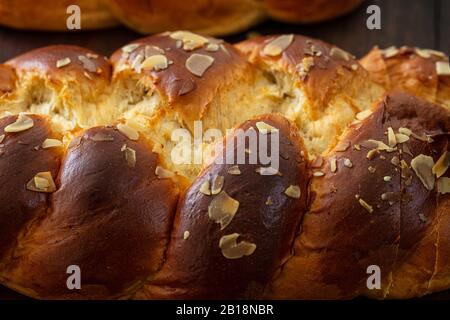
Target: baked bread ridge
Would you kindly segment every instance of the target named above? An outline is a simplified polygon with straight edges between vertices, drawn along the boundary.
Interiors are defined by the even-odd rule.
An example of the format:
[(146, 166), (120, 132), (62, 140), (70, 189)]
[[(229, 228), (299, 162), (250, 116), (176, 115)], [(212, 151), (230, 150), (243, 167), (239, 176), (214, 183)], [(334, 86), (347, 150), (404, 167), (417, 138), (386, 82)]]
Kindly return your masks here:
[[(183, 31), (159, 34), (139, 40), (118, 50), (109, 60), (84, 48), (61, 46), (38, 49), (0, 65), (0, 113), (30, 112), (35, 114), (8, 115), (0, 120), (2, 189), (0, 201), (3, 235), (0, 245), (0, 283), (32, 297), (56, 299), (155, 298), (284, 298), (291, 299), (330, 298), (339, 299), (365, 295), (381, 298), (407, 298), (448, 288), (448, 195), (424, 188), (420, 174), (409, 168), (408, 186), (402, 180), (413, 159), (420, 155), (433, 157), (433, 163), (447, 164), (449, 110), (402, 93), (391, 93), (384, 97), (385, 89), (347, 52), (317, 40), (295, 35), (270, 36), (249, 40), (234, 47), (219, 40)], [(178, 128), (194, 134), (196, 120), (202, 120), (203, 129), (252, 128), (268, 124), (279, 128), (280, 150), (287, 157), (277, 176), (261, 176), (257, 165), (239, 165), (237, 176), (228, 172), (232, 168), (209, 161), (193, 164), (173, 164), (171, 133)], [(231, 222), (222, 229), (214, 219), (206, 216), (213, 200), (240, 205)], [(368, 291), (363, 280), (368, 263), (382, 266), (382, 290)], [(67, 265), (80, 265), (85, 286), (80, 290), (66, 289)], [(207, 195), (197, 190), (219, 176), (224, 178), (219, 194)], [(369, 188), (361, 188), (374, 178), (379, 190), (386, 184), (384, 200)], [(372, 150), (354, 151), (355, 146), (369, 139), (378, 139)], [(238, 259), (225, 258), (238, 247), (241, 242), (247, 251)], [(395, 145), (386, 147), (385, 131), (399, 135)], [(412, 204), (398, 202), (398, 196), (414, 194)], [(206, 155), (217, 144), (207, 140), (202, 146)], [(446, 171), (437, 183), (443, 193), (448, 175)], [(434, 57), (421, 63), (434, 65), (446, 57)], [(367, 165), (366, 151), (378, 157)], [(17, 172), (27, 159), (32, 162), (17, 176)], [(411, 144), (409, 151), (415, 157), (404, 154), (404, 144)], [(347, 188), (349, 175), (354, 181), (355, 188)], [(11, 205), (12, 194), (17, 194), (20, 200)], [(194, 243), (202, 234), (209, 240)], [(436, 79), (440, 84), (447, 77), (440, 75)], [(398, 152), (398, 163), (389, 157)], [(223, 142), (234, 139), (231, 132)], [(329, 181), (339, 185), (331, 190)], [(398, 184), (383, 180), (388, 176)], [(9, 189), (9, 180), (17, 183)], [(343, 261), (354, 253), (353, 260)]]

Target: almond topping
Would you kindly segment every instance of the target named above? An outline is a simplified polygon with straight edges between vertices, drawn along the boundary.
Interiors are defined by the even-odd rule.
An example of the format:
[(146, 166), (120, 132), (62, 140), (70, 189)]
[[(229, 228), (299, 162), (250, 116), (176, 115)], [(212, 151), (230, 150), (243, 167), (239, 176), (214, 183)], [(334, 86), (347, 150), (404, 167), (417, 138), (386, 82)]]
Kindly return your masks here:
[(125, 158), (127, 163), (129, 167), (134, 168), (136, 163), (136, 153), (134, 149), (127, 147), (126, 147), (124, 151), (125, 155)]
[(395, 133), (395, 137), (398, 144), (401, 144), (407, 142), (409, 140), (409, 136), (401, 133), (397, 133), (396, 135)]
[(241, 175), (241, 172), (238, 165), (237, 165), (230, 167), (227, 171), (228, 174), (233, 175)]
[(211, 190), (211, 194), (214, 195), (219, 194), (222, 190), (224, 182), (224, 177), (219, 175), (218, 175), (213, 178), (212, 183)]
[(389, 147), (393, 148), (394, 147), (397, 145), (397, 142), (395, 134), (393, 129), (391, 128), (393, 127), (389, 127), (388, 130), (388, 141)]
[(240, 235), (241, 234), (235, 233), (223, 236), (222, 236), (219, 242), (219, 247), (221, 250), (224, 257), (228, 259), (237, 259), (253, 254), (256, 248), (256, 244), (245, 241), (238, 242), (237, 244), (237, 240)]
[(367, 110), (362, 111), (356, 114), (356, 119), (361, 121), (365, 119), (370, 116), (373, 112), (371, 110), (367, 109)]
[(125, 53), (129, 54), (130, 53), (140, 46), (140, 44), (134, 43), (133, 44), (129, 44), (123, 47), (122, 46), (122, 51)]
[(437, 180), (437, 189), (440, 194), (445, 194), (450, 193), (450, 178), (446, 177), (442, 177)]
[(158, 55), (154, 55), (150, 56), (143, 61), (141, 65), (141, 68), (145, 69), (149, 69), (155, 71), (163, 70), (167, 68), (168, 66), (168, 61), (165, 55), (157, 54)]
[(344, 161), (344, 166), (349, 167), (347, 168), (352, 168), (353, 166), (353, 164), (351, 160), (347, 158), (345, 158)]
[(373, 211), (373, 207), (367, 203), (367, 202), (362, 199), (363, 198), (358, 197), (358, 201), (362, 207), (368, 211), (370, 213), (374, 212)]
[(30, 180), (27, 184), (27, 189), (33, 191), (37, 192), (50, 193), (56, 191), (56, 187), (54, 181), (52, 177), (51, 172), (40, 172), (35, 175), (33, 179)]
[(325, 175), (326, 174), (321, 171), (315, 171), (313, 174), (313, 176), (317, 177), (321, 177)]
[(48, 148), (61, 147), (63, 145), (62, 141), (55, 139), (46, 139), (42, 144), (42, 148), (46, 149)]
[(330, 56), (336, 59), (348, 61), (350, 60), (351, 55), (345, 51), (337, 47), (333, 47), (330, 51)]
[(155, 174), (158, 178), (159, 179), (169, 179), (174, 177), (175, 175), (175, 173), (160, 166), (157, 166), (155, 170)]
[(70, 64), (71, 63), (71, 59), (67, 57), (66, 58), (58, 60), (57, 59), (56, 66), (57, 68), (61, 68)]
[(199, 189), (199, 193), (200, 192), (206, 195), (211, 195), (210, 184), (209, 180), (205, 180), (201, 185)]
[(188, 31), (177, 31), (170, 34), (170, 38), (177, 40), (181, 40), (183, 43), (183, 49), (187, 51), (191, 51), (195, 49), (203, 47), (205, 44), (209, 42), (210, 41), (206, 38)]
[(185, 65), (188, 70), (189, 71), (196, 76), (201, 77), (202, 77), (206, 70), (213, 64), (214, 60), (214, 58), (206, 55), (200, 54), (192, 54), (186, 61)]
[(5, 135), (6, 134), (2, 134), (1, 136), (0, 134), (0, 144), (4, 141)]
[(184, 231), (183, 236), (183, 240), (187, 240), (189, 238), (190, 234), (190, 232), (188, 231)]
[(301, 195), (301, 190), (299, 186), (295, 185), (290, 185), (285, 191), (284, 193), (289, 197), (296, 199), (299, 199)]
[(334, 157), (330, 159), (330, 170), (333, 174), (334, 173), (337, 171), (337, 161), (336, 157)]
[(433, 190), (435, 181), (435, 178), (433, 174), (432, 169), (434, 165), (434, 162), (432, 157), (421, 154), (411, 160), (411, 166), (414, 171), (425, 187), (429, 191)]
[(83, 66), (83, 68), (90, 72), (96, 72), (97, 68), (96, 64), (87, 57), (82, 55), (80, 55), (79, 57), (78, 55), (78, 60), (80, 60), (82, 62)]
[(261, 134), (265, 134), (276, 133), (278, 132), (278, 129), (264, 122), (261, 121), (256, 123), (256, 126)]
[(436, 63), (436, 71), (439, 76), (450, 76), (450, 66), (448, 61), (439, 61), (437, 62)]
[(399, 131), (399, 133), (409, 136), (413, 133), (412, 132), (410, 129), (404, 127), (400, 127), (398, 131)]
[(383, 180), (386, 182), (392, 181), (390, 180), (392, 179), (391, 176), (384, 176)]
[(277, 175), (281, 176), (281, 173), (276, 169), (272, 167), (260, 167), (255, 170), (258, 174), (263, 175)]
[(99, 142), (108, 141), (114, 141), (114, 138), (110, 135), (100, 132), (98, 132), (90, 138), (93, 141)]
[(225, 191), (221, 191), (217, 196), (213, 198), (208, 208), (208, 212), (209, 218), (213, 220), (217, 223), (221, 225), (221, 230), (227, 227), (234, 217), (234, 216), (238, 210), (239, 206), (239, 202), (228, 195)]
[(294, 35), (290, 34), (291, 35), (283, 35), (278, 37), (267, 43), (262, 51), (264, 55), (271, 56), (277, 56), (279, 55), (290, 46), (294, 39)]
[(218, 44), (214, 43), (208, 43), (206, 46), (205, 50), (207, 51), (214, 52), (218, 51), (220, 48)]
[(445, 174), (445, 173), (450, 166), (450, 152), (446, 151), (443, 152), (443, 153), (436, 163), (433, 167), (432, 169), (432, 173), (436, 175), (437, 179), (438, 178)]
[(15, 122), (8, 125), (4, 128), (4, 132), (9, 132), (9, 133), (25, 131), (33, 127), (34, 125), (33, 119), (21, 113), (17, 118)]
[(399, 50), (394, 46), (392, 46), (383, 50), (381, 50), (385, 57), (388, 58), (392, 57), (398, 54)]
[(348, 141), (342, 141), (340, 142), (335, 146), (334, 151), (339, 152), (343, 152), (347, 150), (350, 146), (350, 142)]
[(127, 137), (128, 139), (136, 141), (139, 137), (139, 133), (136, 130), (125, 124), (120, 123), (116, 126), (118, 130), (118, 131)]

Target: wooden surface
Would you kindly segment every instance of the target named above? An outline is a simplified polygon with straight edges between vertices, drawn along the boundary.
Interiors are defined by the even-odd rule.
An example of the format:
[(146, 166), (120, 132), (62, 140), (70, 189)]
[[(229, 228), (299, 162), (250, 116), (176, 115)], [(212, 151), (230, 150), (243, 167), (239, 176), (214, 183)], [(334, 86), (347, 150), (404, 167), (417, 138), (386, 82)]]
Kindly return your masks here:
[[(310, 26), (292, 25), (271, 21), (266, 22), (251, 30), (263, 34), (290, 33), (298, 33), (322, 39), (339, 46), (360, 57), (370, 50), (375, 45), (382, 47), (407, 45), (440, 50), (450, 54), (450, 0), (367, 0), (362, 7), (347, 16), (324, 23)], [(53, 44), (73, 44), (88, 47), (102, 54), (109, 55), (117, 48), (133, 40), (143, 36), (122, 27), (100, 31), (60, 33), (46, 33), (18, 31), (0, 27), (0, 62), (3, 62), (21, 53), (37, 47)], [(378, 4), (381, 9), (381, 30), (367, 30), (366, 25), (366, 7), (371, 4)], [(26, 298), (0, 286), (0, 299), (15, 299)], [(247, 32), (224, 39), (233, 42), (247, 38)], [(426, 298), (443, 299), (450, 299), (450, 292), (432, 295)]]

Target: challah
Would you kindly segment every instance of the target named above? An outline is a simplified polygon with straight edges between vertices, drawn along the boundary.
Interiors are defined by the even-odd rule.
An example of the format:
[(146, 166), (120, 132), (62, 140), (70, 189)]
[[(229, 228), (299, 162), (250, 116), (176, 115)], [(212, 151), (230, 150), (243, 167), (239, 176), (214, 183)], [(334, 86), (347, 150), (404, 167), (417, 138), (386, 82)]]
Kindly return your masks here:
[[(176, 0), (88, 0), (75, 1), (59, 0), (46, 1), (40, 0), (0, 0), (0, 25), (8, 26), (21, 29), (54, 30), (67, 31), (66, 21), (69, 16), (66, 9), (70, 5), (75, 4), (79, 6), (81, 11), (81, 29), (95, 29), (109, 27), (120, 22), (136, 31), (143, 33), (155, 33), (167, 30), (188, 29), (204, 34), (217, 35), (226, 35), (245, 30), (263, 20), (267, 15), (282, 21), (298, 23), (305, 23), (318, 22), (339, 16), (349, 12), (360, 4), (362, 0), (232, 0), (191, 0), (187, 2)], [(51, 10), (47, 9), (51, 1)]]
[[(376, 298), (408, 298), (450, 288), (450, 156), (449, 149), (450, 113), (448, 57), (437, 51), (418, 49), (375, 49), (359, 63), (352, 55), (330, 44), (297, 35), (270, 36), (251, 39), (233, 46), (222, 41), (179, 30), (140, 39), (116, 51), (109, 60), (89, 50), (72, 46), (53, 46), (35, 50), (0, 65), (0, 242), (0, 283), (31, 297), (50, 299), (105, 299), (124, 298), (147, 299), (348, 299), (363, 295)], [(205, 156), (200, 161), (178, 163), (174, 157), (179, 146), (172, 136), (177, 129), (196, 135), (198, 120), (206, 131), (210, 129), (226, 135), (224, 139), (207, 139), (188, 145)], [(279, 169), (273, 170), (258, 156), (255, 163), (248, 160), (256, 153), (247, 139), (239, 140), (238, 132), (254, 133), (258, 140), (278, 136)], [(67, 288), (67, 267), (75, 265), (81, 269), (81, 290)], [(381, 288), (369, 290), (366, 282), (370, 265), (381, 269)], [(217, 162), (241, 147), (245, 147), (245, 163)]]

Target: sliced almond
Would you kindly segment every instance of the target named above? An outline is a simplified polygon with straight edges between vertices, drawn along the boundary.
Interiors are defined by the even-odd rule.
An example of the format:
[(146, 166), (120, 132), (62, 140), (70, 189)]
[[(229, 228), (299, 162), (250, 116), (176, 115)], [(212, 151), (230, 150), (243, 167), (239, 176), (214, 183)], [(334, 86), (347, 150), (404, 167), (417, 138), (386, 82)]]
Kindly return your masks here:
[(199, 189), (199, 193), (200, 192), (206, 195), (211, 195), (211, 192), (210, 183), (208, 179), (206, 179), (201, 185)]
[(281, 176), (281, 173), (276, 169), (272, 167), (260, 167), (255, 170), (258, 174), (263, 175), (268, 175), (272, 176), (273, 175), (277, 175)]
[(299, 186), (297, 185), (290, 185), (284, 192), (287, 196), (295, 199), (299, 199), (301, 196), (301, 190)]
[(274, 133), (278, 132), (278, 129), (264, 122), (260, 121), (256, 123), (256, 126), (261, 134), (267, 134)]
[(134, 43), (133, 44), (129, 44), (123, 47), (122, 46), (122, 51), (125, 53), (129, 54), (130, 53), (136, 49), (140, 46), (140, 44)]
[(144, 59), (144, 56), (140, 54), (137, 54), (134, 58), (131, 64), (131, 68), (133, 69), (138, 73), (140, 73), (142, 68), (141, 65)]
[(370, 213), (372, 213), (374, 210), (372, 206), (367, 203), (367, 202), (362, 199), (363, 198), (358, 197), (358, 201), (360, 205)]
[(370, 116), (373, 112), (369, 109), (362, 111), (356, 114), (356, 119), (362, 121)]
[(206, 70), (213, 64), (214, 60), (214, 58), (210, 56), (201, 54), (192, 54), (186, 61), (185, 65), (188, 70), (189, 71), (193, 74), (199, 77), (202, 77)]
[(237, 165), (230, 167), (227, 171), (228, 174), (233, 175), (241, 175), (241, 172), (238, 165)]
[(218, 44), (214, 43), (208, 43), (205, 48), (206, 51), (215, 52), (219, 50), (220, 48), (220, 46)]
[(429, 191), (433, 190), (435, 181), (435, 177), (432, 171), (434, 165), (434, 161), (432, 157), (421, 154), (411, 160), (411, 166), (414, 171), (425, 187)]
[(17, 132), (21, 132), (29, 129), (33, 127), (34, 125), (33, 119), (21, 113), (17, 118), (15, 122), (8, 125), (4, 128), (4, 132), (8, 132), (10, 133)]
[(351, 57), (351, 55), (347, 52), (337, 47), (333, 47), (330, 51), (330, 56), (336, 59), (341, 60), (349, 61)]
[(320, 171), (315, 171), (313, 174), (314, 177), (322, 177), (326, 174), (324, 172)]
[(448, 61), (439, 61), (437, 62), (436, 63), (436, 71), (439, 76), (450, 76), (450, 66)]
[(136, 164), (136, 152), (134, 149), (127, 147), (126, 147), (124, 151), (126, 161), (128, 166), (132, 168), (134, 168)]
[(52, 177), (51, 172), (38, 172), (27, 184), (27, 189), (33, 191), (37, 192), (50, 193), (56, 191), (56, 187), (54, 181)]
[(388, 141), (389, 147), (393, 148), (394, 147), (397, 145), (397, 142), (395, 134), (393, 129), (391, 128), (393, 127), (389, 127), (388, 130)]
[(341, 141), (335, 146), (334, 151), (339, 152), (343, 152), (347, 150), (350, 146), (350, 142), (348, 141)]
[(225, 191), (221, 191), (218, 195), (214, 197), (210, 204), (208, 208), (208, 214), (210, 219), (217, 223), (221, 225), (221, 230), (227, 227), (234, 217), (239, 207), (239, 202), (228, 195)]
[(160, 166), (157, 166), (155, 170), (155, 174), (158, 178), (159, 179), (169, 179), (174, 177), (175, 175), (175, 173)]
[(144, 53), (146, 58), (156, 55), (163, 55), (165, 54), (164, 50), (157, 46), (151, 45), (146, 45), (144, 48)]
[(56, 65), (57, 68), (61, 68), (70, 64), (71, 63), (71, 59), (67, 57), (59, 60), (57, 60)]
[(125, 124), (120, 123), (116, 126), (118, 130), (118, 131), (128, 138), (128, 139), (136, 141), (139, 137), (139, 135), (138, 131), (137, 131), (131, 127)]
[(253, 254), (256, 249), (256, 244), (245, 241), (238, 242), (237, 244), (237, 240), (240, 235), (241, 234), (235, 233), (223, 236), (222, 236), (219, 242), (219, 247), (221, 250), (224, 257), (228, 259), (237, 259)]
[(409, 136), (401, 133), (397, 133), (396, 135), (395, 133), (395, 137), (397, 144), (401, 144), (406, 142), (410, 139)]
[(165, 55), (159, 54), (155, 55), (150, 56), (144, 60), (141, 64), (141, 68), (145, 69), (149, 69), (155, 71), (163, 70), (167, 68), (168, 66), (168, 61)]
[(264, 55), (271, 56), (277, 56), (279, 55), (290, 46), (294, 39), (294, 35), (290, 34), (291, 35), (282, 35), (274, 39), (265, 45), (265, 46), (262, 51)]
[(386, 58), (390, 58), (395, 56), (399, 53), (399, 49), (394, 46), (392, 46), (381, 51), (384, 55)]
[(336, 157), (332, 157), (330, 160), (330, 170), (333, 174), (334, 173), (337, 171), (337, 161)]
[(222, 190), (224, 182), (224, 177), (219, 175), (218, 175), (213, 178), (211, 188), (211, 194), (214, 195), (219, 194)]
[(48, 138), (42, 144), (42, 148), (45, 149), (51, 148), (60, 147), (63, 145), (62, 141), (56, 139), (52, 139)]
[(399, 133), (409, 136), (411, 136), (412, 132), (409, 128), (401, 127), (400, 127), (398, 131), (399, 131)]
[(384, 176), (383, 179), (385, 182), (390, 182), (392, 180), (391, 176)]
[(436, 163), (433, 167), (432, 169), (432, 173), (436, 175), (437, 178), (439, 178), (443, 175), (444, 175), (447, 170), (450, 166), (450, 152), (446, 151), (443, 152), (443, 153)]
[(78, 55), (78, 60), (80, 60), (82, 62), (83, 68), (90, 72), (96, 72), (97, 68), (96, 64), (86, 56), (80, 55), (79, 57)]
[(442, 177), (437, 180), (437, 189), (440, 194), (445, 194), (450, 193), (450, 178), (446, 177)]
[(99, 142), (110, 141), (114, 141), (114, 138), (110, 135), (105, 133), (99, 132), (90, 137), (90, 139), (93, 141)]
[(1, 136), (0, 134), (0, 144), (4, 141), (5, 135), (6, 134), (2, 134)]
[(169, 36), (173, 39), (182, 41), (183, 45), (183, 49), (187, 51), (195, 50), (195, 49), (203, 47), (205, 44), (209, 42), (210, 41), (206, 38), (188, 31), (175, 31), (177, 32), (172, 32)]
[(183, 236), (183, 240), (187, 240), (189, 238), (190, 234), (190, 232), (188, 231), (184, 231)]
[(351, 160), (347, 158), (345, 158), (344, 161), (344, 166), (349, 167), (347, 168), (352, 168), (353, 166), (353, 164)]

